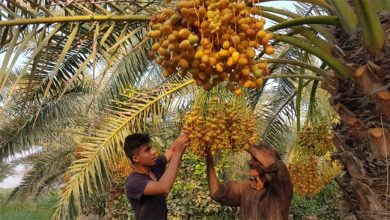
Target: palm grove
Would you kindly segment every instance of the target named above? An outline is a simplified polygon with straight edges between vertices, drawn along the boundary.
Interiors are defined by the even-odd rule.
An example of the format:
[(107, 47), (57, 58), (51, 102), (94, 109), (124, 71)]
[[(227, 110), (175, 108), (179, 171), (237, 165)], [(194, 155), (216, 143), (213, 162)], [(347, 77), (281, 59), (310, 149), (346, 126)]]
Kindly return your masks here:
[[(178, 125), (165, 123), (177, 113), (176, 109), (188, 109), (199, 89), (192, 79), (173, 75), (166, 79), (162, 77), (160, 66), (147, 58), (153, 43), (147, 36), (150, 18), (158, 11), (164, 8), (173, 8), (177, 2), (151, 1), (30, 1), (1, 0), (0, 5), (0, 51), (2, 55), (2, 63), (0, 67), (0, 155), (3, 167), (10, 166), (5, 163), (9, 158), (22, 152), (31, 151), (27, 156), (14, 162), (29, 164), (30, 168), (19, 187), (13, 191), (11, 198), (27, 196), (37, 197), (51, 189), (62, 186), (53, 219), (73, 219), (79, 215), (82, 208), (93, 197), (108, 190), (111, 179), (124, 156), (121, 148), (123, 139), (130, 132), (160, 130), (165, 126), (175, 129)], [(283, 145), (282, 135), (286, 126), (285, 115), (296, 121), (297, 131), (301, 129), (300, 120), (305, 112), (312, 118), (320, 111), (318, 102), (322, 88), (331, 95), (329, 102), (340, 117), (340, 122), (333, 125), (332, 141), (337, 150), (332, 156), (343, 163), (345, 173), (335, 179), (348, 203), (350, 213), (360, 219), (369, 219), (389, 217), (389, 179), (387, 157), (390, 151), (390, 140), (389, 43), (390, 33), (389, 18), (390, 2), (385, 0), (302, 0), (293, 2), (300, 6), (294, 12), (257, 4), (260, 15), (272, 24), (265, 30), (274, 32), (272, 44), (276, 51), (272, 58), (267, 58), (261, 53), (254, 58), (258, 61), (267, 60), (271, 75), (264, 77), (264, 86), (270, 81), (282, 84), (284, 89), (277, 105), (257, 116), (259, 120), (267, 120), (260, 135), (267, 141), (276, 145)], [(248, 92), (247, 105), (255, 109), (259, 108), (265, 89)], [(305, 102), (309, 106), (306, 112), (300, 105)]]

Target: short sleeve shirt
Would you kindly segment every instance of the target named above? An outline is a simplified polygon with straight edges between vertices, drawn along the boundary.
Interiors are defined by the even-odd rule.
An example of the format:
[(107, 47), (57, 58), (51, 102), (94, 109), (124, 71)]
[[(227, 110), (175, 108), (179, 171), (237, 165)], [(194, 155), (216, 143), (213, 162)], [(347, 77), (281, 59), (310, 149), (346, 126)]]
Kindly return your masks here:
[[(125, 184), (125, 192), (128, 199), (134, 211), (137, 220), (148, 220), (150, 219), (163, 220), (167, 219), (167, 211), (166, 197), (165, 195), (155, 196), (149, 196), (143, 195), (146, 186), (149, 181), (153, 181), (148, 175), (135, 172), (132, 172), (127, 178)], [(167, 158), (163, 155), (156, 158), (156, 164), (150, 169), (156, 176), (158, 181), (160, 179), (165, 170), (167, 162)]]

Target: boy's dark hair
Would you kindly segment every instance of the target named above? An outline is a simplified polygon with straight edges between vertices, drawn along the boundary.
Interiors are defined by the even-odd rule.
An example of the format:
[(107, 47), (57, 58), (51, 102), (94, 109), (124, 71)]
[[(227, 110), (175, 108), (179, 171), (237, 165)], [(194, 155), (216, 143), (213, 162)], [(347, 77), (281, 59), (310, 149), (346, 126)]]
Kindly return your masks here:
[(141, 145), (145, 144), (149, 144), (151, 141), (151, 137), (147, 134), (136, 133), (129, 135), (125, 138), (124, 145), (124, 149), (126, 156), (130, 159), (133, 164), (134, 162), (131, 157), (137, 154), (138, 154), (139, 150)]

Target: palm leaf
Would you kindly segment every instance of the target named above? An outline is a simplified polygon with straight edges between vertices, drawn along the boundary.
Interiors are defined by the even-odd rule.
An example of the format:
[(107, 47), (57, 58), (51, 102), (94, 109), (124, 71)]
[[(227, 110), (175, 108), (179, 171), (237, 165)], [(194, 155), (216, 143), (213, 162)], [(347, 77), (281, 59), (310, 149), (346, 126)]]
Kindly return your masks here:
[[(47, 104), (58, 103), (64, 94), (76, 87), (81, 85), (89, 69), (95, 69), (97, 62), (107, 65), (108, 70), (112, 67), (112, 63), (126, 55), (128, 51), (144, 37), (149, 16), (138, 16), (139, 13), (149, 15), (158, 9), (160, 1), (108, 3), (104, 2), (99, 3), (79, 3), (71, 4), (61, 1), (31, 1), (27, 3), (18, 1), (8, 1), (0, 5), (8, 13), (0, 15), (5, 17), (0, 22), (1, 33), (8, 34), (2, 38), (1, 47), (8, 52), (0, 68), (0, 95), (6, 101), (5, 105), (12, 101), (12, 105), (27, 108), (34, 109), (37, 121), (41, 110), (45, 109)], [(23, 67), (17, 75), (12, 75), (16, 60), (25, 59)], [(99, 73), (101, 78), (105, 78), (105, 72)], [(23, 25), (20, 29), (17, 25)], [(95, 14), (91, 18), (90, 14)], [(13, 59), (9, 60), (13, 54)], [(126, 11), (126, 15), (122, 14)]]
[(329, 101), (330, 95), (328, 92), (320, 88), (318, 88), (318, 82), (314, 80), (310, 93), (310, 98), (307, 116), (307, 118), (305, 122), (305, 125), (314, 125), (319, 124), (324, 121), (328, 121), (334, 119), (336, 114), (332, 106), (331, 106)]
[[(0, 144), (0, 156), (1, 160), (13, 154), (27, 150), (34, 146), (38, 145), (43, 137), (49, 138), (50, 130), (59, 130), (67, 123), (65, 123), (69, 118), (73, 118), (77, 115), (82, 115), (85, 111), (85, 104), (88, 97), (84, 94), (76, 91), (65, 95), (64, 98), (56, 103), (48, 103), (42, 111), (41, 110), (39, 116), (35, 121), (35, 111), (25, 112), (19, 110), (17, 115), (9, 115), (7, 122), (0, 127), (0, 136), (2, 141)], [(50, 135), (54, 138), (58, 134), (54, 133)], [(12, 108), (18, 108), (17, 104), (16, 106)]]
[(333, 13), (336, 14), (339, 19), (345, 30), (351, 33), (356, 29), (358, 23), (358, 19), (355, 13), (351, 7), (352, 6), (349, 6), (347, 2), (343, 0), (336, 0), (334, 1), (327, 1), (332, 5), (332, 9), (331, 7)]
[(13, 174), (13, 170), (14, 166), (13, 166), (8, 163), (1, 162), (0, 165), (0, 181), (3, 182), (5, 178), (6, 179), (9, 176)]
[[(309, 31), (307, 27), (302, 28), (293, 26), (291, 27), (295, 32), (305, 36), (316, 45), (320, 46), (321, 45), (325, 45), (329, 42), (334, 42), (334, 36), (327, 29), (322, 26), (315, 24), (308, 25)], [(296, 19), (300, 18), (302, 19), (308, 16), (308, 12), (311, 8), (306, 9), (303, 7), (297, 7), (297, 11), (303, 11), (299, 14), (293, 12), (272, 7), (267, 7), (263, 6), (260, 8), (266, 12), (262, 14), (265, 16), (265, 17), (278, 23), (283, 23), (289, 21), (285, 17), (292, 19)], [(325, 42), (320, 38), (325, 38), (326, 40)], [(306, 15), (303, 18), (302, 15)]]
[[(296, 91), (296, 87), (300, 80), (304, 82), (304, 78), (310, 78), (300, 88), (303, 92), (308, 82), (311, 81), (310, 77), (314, 75), (314, 71), (324, 75), (322, 70), (309, 63), (302, 65), (304, 63), (299, 61), (303, 55), (302, 50), (290, 47), (287, 47), (279, 53), (276, 59), (272, 59), (271, 63), (274, 63), (271, 67), (272, 73), (271, 75), (277, 76), (282, 74), (284, 78), (273, 80), (269, 83), (267, 85), (259, 98), (255, 109), (256, 114), (259, 118), (258, 121), (261, 122), (260, 131), (265, 141), (279, 148), (280, 152), (285, 152), (290, 147), (286, 138), (293, 138), (296, 131), (292, 128), (299, 118), (303, 118), (305, 114), (298, 109), (296, 101), (300, 101), (296, 94), (301, 94), (301, 92)], [(299, 74), (303, 69), (306, 69), (303, 75)], [(293, 64), (291, 65), (279, 65), (281, 64)], [(306, 99), (302, 99), (302, 102), (306, 102)], [(296, 78), (301, 79), (296, 81)]]
[[(28, 170), (24, 176), (20, 185), (14, 188), (8, 199), (9, 200), (17, 198), (21, 199), (25, 199), (31, 197), (36, 199), (38, 196), (43, 195), (54, 187), (58, 187), (58, 184), (62, 182), (62, 177), (64, 173), (71, 163), (73, 157), (72, 153), (73, 149), (68, 146), (64, 145), (62, 147), (54, 149), (50, 149), (43, 152), (38, 152), (28, 156), (33, 158), (33, 165)], [(27, 158), (23, 158), (24, 160)]]
[[(99, 101), (100, 105), (107, 104), (108, 100), (117, 98), (124, 88), (134, 87), (138, 86), (136, 84), (144, 75), (151, 66), (149, 65), (154, 65), (148, 60), (144, 58), (148, 56), (149, 47), (150, 49), (152, 42), (149, 40), (142, 40), (135, 44), (134, 48), (128, 51), (126, 55), (119, 60), (113, 63), (118, 63), (112, 67), (112, 72), (107, 75), (106, 79), (101, 79), (102, 83), (99, 89)], [(142, 35), (145, 33), (139, 33), (139, 39), (142, 39)], [(112, 63), (107, 63), (110, 65)]]
[(377, 13), (377, 9), (371, 1), (356, 0), (354, 1), (357, 11), (357, 15), (361, 29), (364, 39), (365, 44), (371, 51), (375, 53), (380, 51), (384, 47), (386, 40), (386, 36), (384, 31), (384, 27), (382, 25), (379, 17)]
[(287, 79), (280, 79), (274, 88), (271, 87), (264, 91), (262, 96), (260, 98), (255, 110), (255, 113), (260, 123), (259, 129), (262, 137), (264, 141), (278, 148), (280, 152), (285, 152), (287, 148), (285, 140), (286, 134), (291, 133), (290, 128), (293, 124), (295, 117), (295, 110), (294, 99), (295, 95), (291, 97), (294, 93), (295, 89), (294, 85)]
[[(124, 3), (98, 3), (73, 4), (67, 5), (68, 2), (36, 1), (31, 1), (26, 5), (16, 1), (11, 1), (6, 4), (0, 4), (2, 8), (8, 11), (4, 20), (9, 21), (17, 19), (17, 22), (26, 22), (22, 28), (0, 26), (1, 32), (9, 35), (2, 39), (1, 47), (11, 52), (16, 50), (9, 66), (8, 57), (0, 68), (6, 72), (0, 72), (0, 92), (2, 99), (6, 101), (4, 108), (8, 108), (6, 114), (13, 115), (14, 119), (22, 122), (21, 127), (14, 130), (14, 134), (3, 139), (1, 148), (4, 156), (22, 149), (21, 145), (31, 146), (33, 135), (26, 135), (34, 128), (34, 119), (37, 127), (41, 127), (40, 121), (45, 121), (46, 109), (53, 109), (57, 103), (61, 103), (64, 94), (84, 85), (85, 75), (90, 69), (95, 67), (97, 61), (107, 65), (108, 72), (112, 66), (110, 62), (114, 62), (132, 51), (132, 47), (139, 48), (146, 31), (147, 23), (126, 16), (121, 18), (112, 17), (111, 14), (120, 14), (125, 11), (129, 14), (141, 13), (147, 15), (157, 10), (159, 1)], [(91, 22), (85, 22), (81, 19), (77, 20), (77, 15), (86, 15), (92, 13), (110, 15), (109, 21), (100, 20), (99, 16)], [(18, 58), (27, 57), (22, 68), (18, 71), (11, 71)], [(43, 14), (45, 18), (57, 19), (56, 23), (38, 23), (43, 25), (34, 25)], [(131, 81), (136, 81), (136, 78), (130, 78), (130, 82), (118, 85), (126, 89)], [(68, 20), (58, 20), (60, 15), (66, 15)], [(12, 29), (20, 30), (20, 34), (16, 34)], [(105, 78), (104, 71), (99, 77)], [(35, 119), (27, 118), (35, 114)], [(70, 21), (76, 25), (72, 27)], [(40, 15), (35, 17), (34, 12)], [(109, 85), (115, 86), (115, 82)], [(138, 57), (138, 62), (142, 57)], [(61, 7), (64, 11), (59, 10)]]

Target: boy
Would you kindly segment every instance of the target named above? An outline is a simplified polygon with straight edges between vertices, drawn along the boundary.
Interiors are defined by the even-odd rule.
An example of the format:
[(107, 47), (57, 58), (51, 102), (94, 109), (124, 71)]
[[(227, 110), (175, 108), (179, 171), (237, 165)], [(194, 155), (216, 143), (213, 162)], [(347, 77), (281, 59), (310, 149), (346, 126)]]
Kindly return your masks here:
[[(126, 137), (124, 145), (124, 148), (126, 155), (130, 160), (133, 166), (133, 170), (126, 180), (125, 185), (125, 192), (130, 203), (135, 213), (137, 220), (150, 219), (167, 219), (167, 211), (166, 196), (170, 191), (174, 183), (182, 156), (185, 151), (188, 134), (183, 132), (174, 142), (170, 148), (166, 151), (164, 155), (158, 156), (156, 152), (151, 145), (151, 137), (147, 134), (133, 134)], [(170, 162), (166, 170), (165, 168), (168, 162)]]

